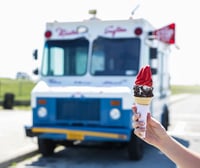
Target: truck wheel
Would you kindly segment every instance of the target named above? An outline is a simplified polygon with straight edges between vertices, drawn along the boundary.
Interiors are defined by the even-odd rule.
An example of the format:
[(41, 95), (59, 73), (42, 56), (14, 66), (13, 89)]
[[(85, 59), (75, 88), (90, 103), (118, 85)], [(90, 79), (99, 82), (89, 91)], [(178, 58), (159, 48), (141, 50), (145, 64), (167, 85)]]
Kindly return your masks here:
[(142, 140), (135, 135), (133, 130), (131, 133), (131, 138), (128, 145), (128, 151), (129, 159), (132, 160), (140, 160), (143, 156), (144, 151), (143, 147), (144, 148)]
[(54, 152), (55, 147), (56, 145), (54, 141), (49, 139), (46, 139), (38, 138), (38, 145), (39, 151), (44, 157), (51, 156)]
[(163, 112), (161, 122), (163, 126), (166, 130), (168, 130), (169, 122), (169, 111), (167, 106), (165, 105), (163, 108)]

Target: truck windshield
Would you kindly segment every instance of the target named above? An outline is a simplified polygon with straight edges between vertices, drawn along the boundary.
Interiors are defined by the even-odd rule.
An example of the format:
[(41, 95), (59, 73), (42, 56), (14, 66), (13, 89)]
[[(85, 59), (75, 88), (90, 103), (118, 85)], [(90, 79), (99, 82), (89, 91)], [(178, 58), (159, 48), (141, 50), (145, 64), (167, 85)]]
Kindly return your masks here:
[(139, 66), (140, 46), (140, 39), (138, 38), (129, 38), (111, 39), (100, 37), (94, 41), (92, 52), (91, 73), (93, 75), (99, 76), (102, 75), (102, 76), (123, 75), (131, 76), (136, 74), (138, 71)]
[(80, 39), (70, 40), (55, 40), (47, 41), (45, 44), (44, 51), (44, 55), (42, 63), (42, 67), (41, 72), (43, 76), (78, 76), (83, 75), (86, 73), (87, 67), (88, 51), (89, 47), (89, 42), (87, 39), (83, 38), (78, 38)]

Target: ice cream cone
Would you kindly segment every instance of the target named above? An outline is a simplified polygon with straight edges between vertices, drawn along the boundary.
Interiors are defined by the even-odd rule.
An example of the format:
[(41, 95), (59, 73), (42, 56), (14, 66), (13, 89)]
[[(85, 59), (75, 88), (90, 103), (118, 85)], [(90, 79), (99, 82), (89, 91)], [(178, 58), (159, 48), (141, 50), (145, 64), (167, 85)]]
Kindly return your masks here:
[(134, 97), (136, 103), (138, 104), (149, 105), (152, 99), (152, 97)]
[[(142, 127), (146, 128), (147, 120), (147, 115), (150, 111), (149, 107), (152, 99), (152, 97), (134, 97), (135, 99), (136, 104), (137, 108), (137, 113), (140, 113), (141, 117), (140, 115), (139, 121), (143, 121), (144, 122), (144, 126)], [(146, 136), (146, 131), (140, 136), (143, 138), (147, 137)]]
[[(140, 115), (139, 121), (143, 121), (144, 123), (143, 129), (144, 127), (146, 130), (147, 119), (147, 115), (150, 111), (149, 107), (152, 99), (153, 97), (153, 82), (152, 78), (151, 67), (147, 65), (147, 66), (142, 67), (137, 75), (134, 85), (133, 89), (134, 91), (134, 97), (137, 108), (137, 112), (140, 113), (141, 117)], [(146, 132), (143, 132), (142, 136), (141, 134), (141, 138), (145, 138), (146, 134)]]

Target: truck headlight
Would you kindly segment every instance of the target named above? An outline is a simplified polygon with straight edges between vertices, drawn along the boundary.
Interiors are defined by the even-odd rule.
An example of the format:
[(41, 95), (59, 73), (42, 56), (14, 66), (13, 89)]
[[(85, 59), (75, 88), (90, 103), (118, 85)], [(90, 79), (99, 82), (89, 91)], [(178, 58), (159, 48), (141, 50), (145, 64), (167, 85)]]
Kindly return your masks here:
[(111, 109), (110, 113), (110, 117), (114, 120), (116, 120), (120, 118), (121, 114), (119, 109), (115, 108), (113, 109)]
[(44, 107), (40, 107), (38, 110), (38, 116), (42, 118), (47, 116), (47, 109)]

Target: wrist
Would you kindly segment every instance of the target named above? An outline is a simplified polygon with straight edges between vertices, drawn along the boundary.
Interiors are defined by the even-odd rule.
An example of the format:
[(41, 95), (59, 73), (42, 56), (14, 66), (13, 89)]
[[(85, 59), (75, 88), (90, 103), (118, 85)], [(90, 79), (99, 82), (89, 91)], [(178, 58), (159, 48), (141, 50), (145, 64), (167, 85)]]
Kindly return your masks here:
[(155, 145), (158, 149), (162, 151), (163, 149), (167, 148), (167, 147), (172, 140), (170, 136), (166, 133), (167, 134), (163, 135), (160, 137)]

